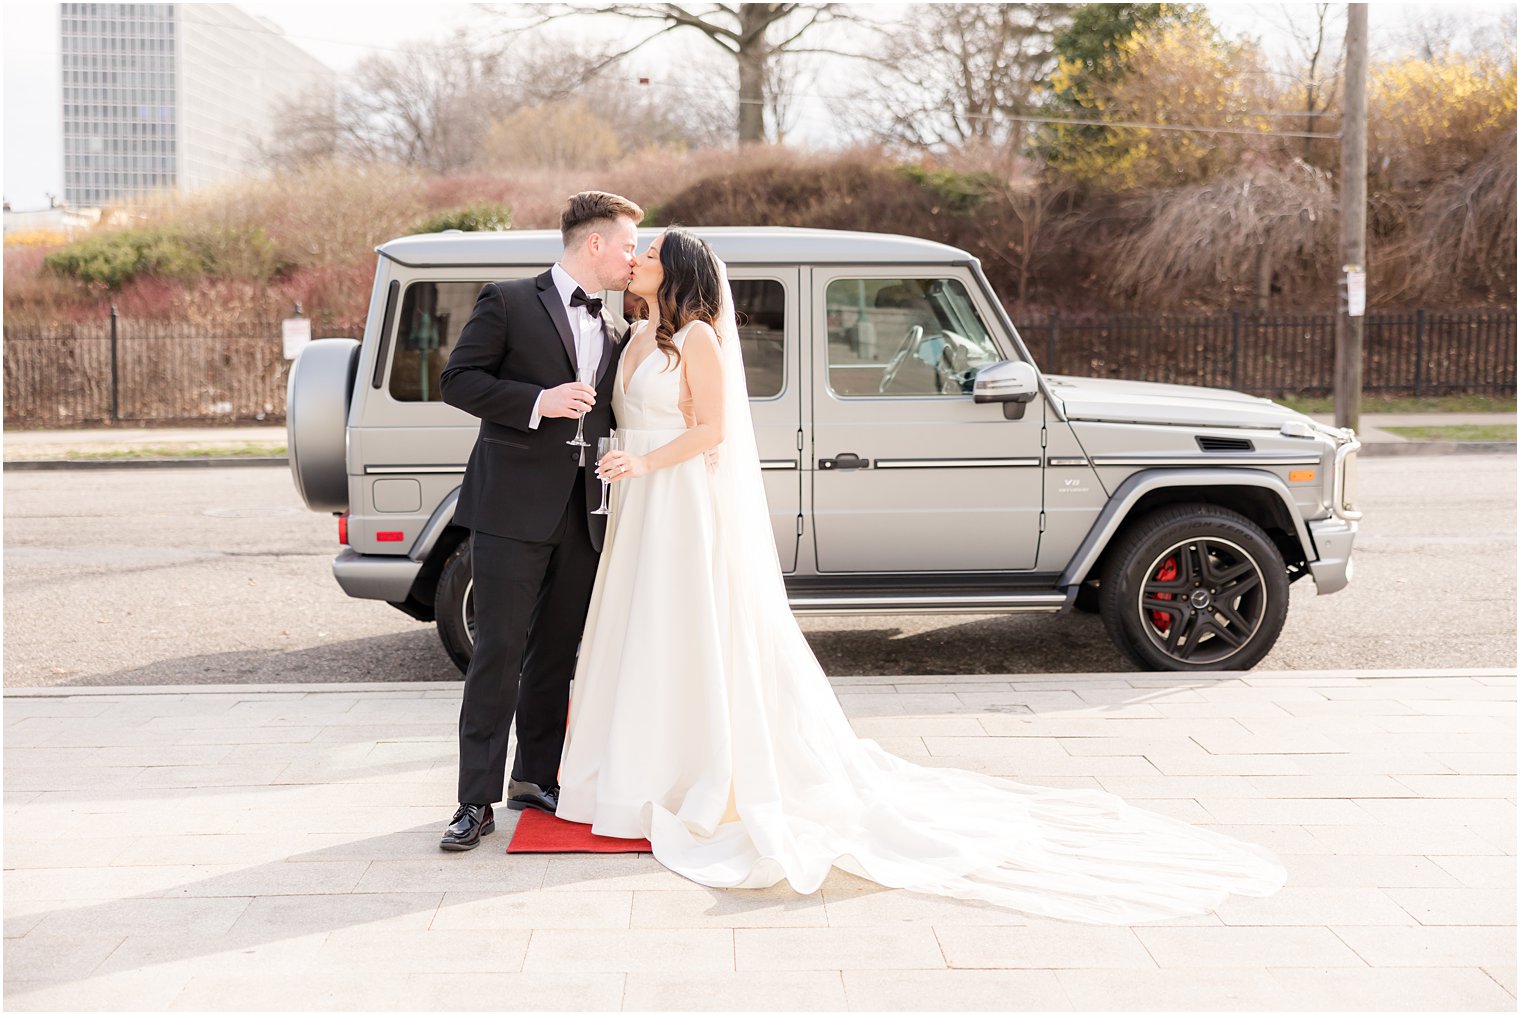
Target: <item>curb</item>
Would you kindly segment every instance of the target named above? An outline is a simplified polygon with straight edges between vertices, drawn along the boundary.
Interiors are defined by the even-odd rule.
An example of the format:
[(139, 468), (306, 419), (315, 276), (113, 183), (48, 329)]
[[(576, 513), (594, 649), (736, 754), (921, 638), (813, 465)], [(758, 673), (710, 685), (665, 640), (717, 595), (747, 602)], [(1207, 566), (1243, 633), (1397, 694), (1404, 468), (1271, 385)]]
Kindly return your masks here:
[(1365, 457), (1468, 454), (1516, 454), (1518, 442), (1410, 441), (1406, 443), (1396, 442), (1377, 442), (1363, 445), (1357, 455)]
[(49, 471), (83, 469), (120, 469), (198, 467), (269, 467), (273, 466), (288, 467), (289, 458), (237, 457), (187, 457), (167, 459), (74, 459), (52, 460), (8, 460), (3, 463), (4, 471)]

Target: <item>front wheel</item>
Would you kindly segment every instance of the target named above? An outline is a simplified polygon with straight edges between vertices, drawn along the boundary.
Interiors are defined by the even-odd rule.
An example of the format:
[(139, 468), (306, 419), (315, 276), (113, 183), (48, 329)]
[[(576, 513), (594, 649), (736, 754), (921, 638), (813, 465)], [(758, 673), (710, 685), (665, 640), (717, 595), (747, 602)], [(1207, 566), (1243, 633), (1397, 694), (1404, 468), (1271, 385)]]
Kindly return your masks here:
[(436, 590), (435, 617), (440, 639), (448, 655), (461, 672), (466, 672), (473, 653), (475, 638), (475, 620), (473, 606), (473, 579), (470, 538), (465, 538), (445, 559)]
[(1152, 670), (1244, 670), (1253, 666), (1268, 654), (1285, 624), (1288, 601), (1288, 581), (1284, 561), (1274, 543), (1256, 524), (1237, 512), (1206, 503), (1166, 507), (1142, 518), (1127, 530), (1112, 550), (1099, 586), (1103, 623), (1114, 643), (1141, 667)]

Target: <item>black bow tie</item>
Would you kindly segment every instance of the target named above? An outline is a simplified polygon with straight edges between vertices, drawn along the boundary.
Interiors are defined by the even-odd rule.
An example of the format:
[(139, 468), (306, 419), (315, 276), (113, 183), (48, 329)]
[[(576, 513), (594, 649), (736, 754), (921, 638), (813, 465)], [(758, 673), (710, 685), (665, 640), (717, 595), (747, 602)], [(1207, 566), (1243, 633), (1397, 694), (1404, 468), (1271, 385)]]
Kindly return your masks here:
[(593, 317), (599, 316), (602, 310), (603, 301), (599, 298), (588, 297), (581, 287), (576, 287), (571, 296), (569, 302), (570, 307), (584, 306)]

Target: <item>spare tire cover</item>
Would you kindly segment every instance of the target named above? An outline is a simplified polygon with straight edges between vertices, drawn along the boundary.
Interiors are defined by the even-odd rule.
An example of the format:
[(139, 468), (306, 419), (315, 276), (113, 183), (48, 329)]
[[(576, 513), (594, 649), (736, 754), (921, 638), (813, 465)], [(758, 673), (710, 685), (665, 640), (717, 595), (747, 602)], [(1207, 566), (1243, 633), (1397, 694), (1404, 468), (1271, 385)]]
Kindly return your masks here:
[(348, 480), (346, 466), (346, 431), (349, 406), (352, 397), (360, 344), (352, 339), (336, 338), (313, 341), (305, 347), (292, 365), (287, 392), (287, 431), (288, 453), (294, 484), (310, 509), (338, 514), (348, 509)]

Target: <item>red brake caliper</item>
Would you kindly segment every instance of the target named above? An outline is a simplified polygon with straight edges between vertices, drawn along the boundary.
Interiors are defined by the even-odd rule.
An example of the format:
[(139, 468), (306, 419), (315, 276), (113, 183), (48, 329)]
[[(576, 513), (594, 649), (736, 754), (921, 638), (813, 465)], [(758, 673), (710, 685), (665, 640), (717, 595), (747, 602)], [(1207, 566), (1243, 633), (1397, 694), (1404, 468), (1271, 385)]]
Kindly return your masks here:
[[(1168, 557), (1163, 563), (1154, 576), (1154, 580), (1166, 582), (1175, 580), (1178, 575), (1177, 561), (1175, 557)], [(1172, 619), (1171, 615), (1163, 611), (1152, 610), (1150, 614), (1153, 624), (1161, 634), (1168, 633)], [(1173, 594), (1164, 592), (1154, 593), (1154, 598), (1162, 600), (1169, 600), (1173, 599)]]

